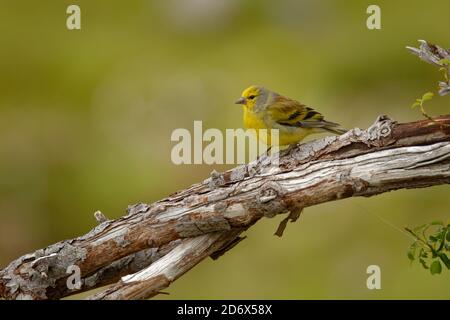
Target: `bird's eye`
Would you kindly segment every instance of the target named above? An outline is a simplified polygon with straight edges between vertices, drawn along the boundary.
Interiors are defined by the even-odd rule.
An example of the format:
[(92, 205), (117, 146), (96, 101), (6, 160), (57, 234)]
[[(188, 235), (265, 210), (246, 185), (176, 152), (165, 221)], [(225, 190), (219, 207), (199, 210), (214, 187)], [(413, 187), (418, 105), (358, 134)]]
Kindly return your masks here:
[(251, 95), (247, 98), (251, 100), (255, 98), (255, 95)]

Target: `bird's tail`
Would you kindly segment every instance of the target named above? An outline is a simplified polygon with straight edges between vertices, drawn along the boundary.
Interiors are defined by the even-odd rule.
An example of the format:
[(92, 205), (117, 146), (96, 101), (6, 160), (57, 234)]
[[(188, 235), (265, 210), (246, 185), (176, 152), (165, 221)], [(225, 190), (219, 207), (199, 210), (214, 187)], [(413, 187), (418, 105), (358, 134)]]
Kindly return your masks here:
[(348, 130), (341, 128), (339, 124), (332, 122), (322, 120), (321, 122), (322, 124), (321, 129), (330, 132), (334, 134), (339, 135), (346, 133)]
[(325, 127), (323, 127), (324, 130), (330, 132), (334, 134), (339, 135), (346, 133), (348, 130), (341, 128)]
[(308, 128), (315, 129), (316, 133), (318, 131), (327, 131), (337, 135), (340, 135), (348, 131), (348, 130), (342, 128), (339, 124), (332, 122), (324, 120), (320, 120), (318, 121), (316, 120), (312, 121), (305, 120), (297, 122), (298, 126), (305, 128)]

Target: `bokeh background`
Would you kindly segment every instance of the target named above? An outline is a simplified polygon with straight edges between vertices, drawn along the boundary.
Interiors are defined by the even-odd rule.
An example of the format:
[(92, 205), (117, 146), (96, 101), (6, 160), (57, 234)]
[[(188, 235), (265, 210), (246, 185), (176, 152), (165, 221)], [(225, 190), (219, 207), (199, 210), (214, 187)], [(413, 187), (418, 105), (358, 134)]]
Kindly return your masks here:
[[(427, 91), (436, 91), (437, 82), (442, 76), (434, 67), (420, 61), (404, 48), (422, 38), (449, 48), (448, 19), (450, 1), (274, 1), (228, 0), (112, 1), (4, 1), (0, 5), (0, 267), (21, 255), (60, 240), (83, 234), (95, 226), (94, 211), (100, 210), (110, 218), (121, 217), (128, 204), (154, 201), (204, 179), (213, 169), (224, 170), (232, 166), (185, 165), (177, 166), (170, 161), (171, 132), (178, 127), (192, 129), (194, 120), (203, 120), (203, 128), (241, 128), (241, 109), (233, 103), (245, 87), (252, 84), (261, 84), (317, 108), (331, 120), (349, 128), (369, 126), (379, 114), (387, 114), (401, 123), (421, 118), (420, 112), (410, 108), (413, 101)], [(398, 191), (366, 199), (350, 199), (308, 208), (297, 223), (289, 225), (282, 239), (272, 236), (282, 216), (261, 221), (247, 232), (248, 238), (217, 261), (206, 260), (173, 284), (162, 299), (206, 298), (373, 299), (450, 298), (449, 271), (434, 277), (417, 265), (410, 265), (405, 253), (411, 240), (401, 232), (381, 221), (379, 216), (398, 227), (415, 226), (438, 219), (447, 220), (449, 216), (449, 185), (419, 190)], [(66, 30), (66, 8), (70, 3), (81, 6), (81, 31)], [(372, 264), (380, 265), (382, 273), (382, 290), (366, 289), (366, 267)], [(378, 4), (382, 11), (382, 30), (366, 29), (368, 4)], [(450, 113), (449, 97), (437, 97), (427, 104), (429, 112), (434, 115)]]

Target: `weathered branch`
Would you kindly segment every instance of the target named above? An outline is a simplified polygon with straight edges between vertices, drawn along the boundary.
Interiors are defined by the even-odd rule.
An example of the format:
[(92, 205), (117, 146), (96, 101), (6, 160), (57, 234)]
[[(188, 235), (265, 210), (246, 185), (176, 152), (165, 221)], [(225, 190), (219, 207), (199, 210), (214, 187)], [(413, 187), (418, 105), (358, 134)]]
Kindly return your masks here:
[[(129, 207), (127, 215), (116, 220), (103, 222), (86, 235), (70, 240), (63, 241), (19, 258), (0, 272), (0, 296), (9, 299), (55, 299), (110, 283), (120, 281), (105, 292), (94, 295), (92, 299), (143, 298), (153, 296), (207, 256), (221, 254), (236, 243), (239, 235), (262, 217), (272, 217), (280, 213), (299, 212), (304, 208), (325, 202), (356, 196), (370, 196), (396, 189), (424, 187), (450, 183), (450, 116), (445, 116), (431, 121), (427, 120), (402, 124), (398, 124), (386, 117), (381, 117), (367, 130), (354, 129), (339, 137), (328, 137), (289, 148), (281, 153), (279, 165), (274, 165), (270, 157), (264, 156), (255, 161), (220, 174), (214, 173), (209, 179), (152, 204), (140, 204)], [(72, 264), (81, 268), (82, 286), (79, 290), (68, 290), (66, 269)]]
[(105, 291), (94, 295), (88, 298), (95, 300), (102, 299), (117, 300), (142, 299), (151, 297), (159, 293), (159, 291), (169, 286), (171, 283), (200, 262), (205, 258), (209, 256), (234, 239), (240, 234), (241, 230), (237, 229), (224, 232), (215, 232), (192, 238), (183, 239), (182, 242), (166, 255), (148, 267), (134, 274), (123, 277), (120, 282)]

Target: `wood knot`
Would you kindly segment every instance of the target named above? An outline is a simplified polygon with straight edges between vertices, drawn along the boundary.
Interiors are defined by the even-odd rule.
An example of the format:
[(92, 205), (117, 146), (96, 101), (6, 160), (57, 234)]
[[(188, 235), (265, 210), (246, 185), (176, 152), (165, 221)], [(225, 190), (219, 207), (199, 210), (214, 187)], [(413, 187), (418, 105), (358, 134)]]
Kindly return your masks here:
[(366, 181), (360, 178), (351, 176), (351, 170), (345, 170), (336, 174), (336, 180), (342, 184), (342, 190), (338, 191), (336, 195), (337, 199), (347, 198), (355, 194), (361, 193), (365, 191), (369, 185)]
[(31, 263), (31, 268), (39, 272), (40, 273), (44, 273), (48, 271), (49, 267), (49, 265), (56, 261), (58, 257), (58, 253), (53, 253), (48, 255), (38, 258)]
[(390, 136), (391, 135), (393, 126), (396, 122), (391, 119), (385, 115), (380, 115), (377, 119), (373, 125), (368, 128), (366, 132), (367, 132), (366, 141), (369, 145), (381, 146), (384, 144), (381, 140)]
[(356, 194), (362, 193), (365, 191), (366, 191), (369, 186), (369, 183), (366, 181), (360, 178), (356, 179), (353, 179), (353, 183), (352, 187), (355, 195)]
[(263, 212), (264, 216), (271, 218), (278, 214), (286, 211), (283, 203), (281, 198), (285, 193), (281, 185), (274, 181), (270, 181), (263, 186), (259, 194), (257, 199), (260, 204), (264, 204)]
[(278, 183), (273, 181), (268, 181), (262, 188), (259, 194), (258, 199), (260, 203), (266, 203), (280, 196), (284, 195), (284, 193), (285, 193), (283, 189)]
[(274, 189), (270, 188), (266, 188), (260, 192), (259, 198), (259, 202), (261, 203), (265, 203), (270, 201), (278, 197), (278, 192)]
[(212, 189), (222, 186), (225, 184), (225, 180), (222, 174), (218, 172), (215, 170), (213, 170), (210, 175), (209, 187)]

